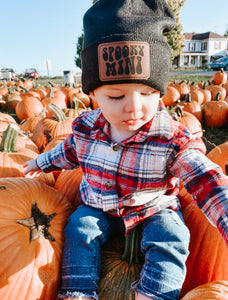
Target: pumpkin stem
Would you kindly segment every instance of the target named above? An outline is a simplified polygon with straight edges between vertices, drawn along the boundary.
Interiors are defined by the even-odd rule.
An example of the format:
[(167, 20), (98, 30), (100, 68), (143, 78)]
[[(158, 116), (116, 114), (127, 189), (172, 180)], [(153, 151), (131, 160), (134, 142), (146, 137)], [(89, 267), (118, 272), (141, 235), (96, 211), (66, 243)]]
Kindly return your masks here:
[(219, 101), (219, 98), (221, 94), (220, 90), (218, 93), (217, 92), (213, 100), (214, 101)]
[(0, 146), (0, 151), (5, 152), (17, 152), (16, 147), (15, 149), (16, 142), (20, 129), (19, 125), (11, 123), (10, 123), (5, 131), (4, 131), (2, 139)]
[(191, 101), (191, 95), (189, 92), (187, 95), (186, 93), (185, 102), (186, 103), (190, 103)]
[(125, 238), (125, 240), (124, 251), (122, 255), (121, 260), (128, 262), (129, 265), (142, 263), (143, 259), (144, 261), (144, 256), (141, 251), (140, 247), (141, 235), (141, 228), (138, 226), (137, 225)]
[(33, 203), (31, 209), (31, 217), (26, 219), (19, 220), (15, 220), (18, 221), (16, 222), (27, 227), (30, 229), (30, 243), (39, 237), (41, 237), (47, 239), (51, 241), (55, 241), (55, 240), (48, 231), (48, 229), (50, 226), (50, 222), (56, 215), (56, 213), (50, 214), (51, 215), (46, 215), (42, 212), (40, 210), (37, 205), (37, 203)]
[(49, 83), (51, 87), (55, 87), (57, 85), (53, 83), (54, 82), (48, 81), (48, 83)]
[(48, 106), (49, 109), (59, 123), (60, 122), (67, 120), (67, 118), (63, 111), (55, 104), (53, 103), (49, 103)]
[(175, 108), (175, 113), (176, 113), (178, 117), (183, 117), (183, 108), (179, 105), (178, 104)]
[(21, 85), (19, 86), (22, 90), (23, 89), (24, 92), (26, 93), (30, 92), (28, 91), (30, 90), (25, 87)]
[(84, 109), (88, 109), (87, 108), (83, 102), (84, 101), (82, 101), (76, 97), (73, 97), (72, 104), (72, 108), (76, 109), (80, 108), (78, 107), (79, 105), (79, 103), (81, 103)]

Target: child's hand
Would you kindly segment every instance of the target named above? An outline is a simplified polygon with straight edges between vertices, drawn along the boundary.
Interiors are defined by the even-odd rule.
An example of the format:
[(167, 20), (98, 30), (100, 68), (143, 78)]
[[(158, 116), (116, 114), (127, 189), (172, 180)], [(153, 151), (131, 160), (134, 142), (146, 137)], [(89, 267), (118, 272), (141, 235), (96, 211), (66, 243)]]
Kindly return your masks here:
[(24, 176), (25, 175), (29, 173), (33, 174), (33, 173), (37, 171), (41, 171), (41, 170), (36, 163), (35, 159), (31, 160), (30, 160), (24, 163), (23, 167), (26, 168), (24, 172)]

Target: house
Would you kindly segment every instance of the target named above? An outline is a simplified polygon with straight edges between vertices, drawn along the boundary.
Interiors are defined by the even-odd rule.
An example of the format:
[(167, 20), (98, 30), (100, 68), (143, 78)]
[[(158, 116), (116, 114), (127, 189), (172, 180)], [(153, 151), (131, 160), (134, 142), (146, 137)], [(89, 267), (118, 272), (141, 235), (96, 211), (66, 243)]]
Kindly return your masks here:
[(185, 46), (180, 56), (175, 59), (174, 64), (180, 67), (204, 67), (208, 64), (221, 57), (228, 56), (228, 38), (213, 32), (209, 31), (204, 33), (184, 33), (185, 42)]

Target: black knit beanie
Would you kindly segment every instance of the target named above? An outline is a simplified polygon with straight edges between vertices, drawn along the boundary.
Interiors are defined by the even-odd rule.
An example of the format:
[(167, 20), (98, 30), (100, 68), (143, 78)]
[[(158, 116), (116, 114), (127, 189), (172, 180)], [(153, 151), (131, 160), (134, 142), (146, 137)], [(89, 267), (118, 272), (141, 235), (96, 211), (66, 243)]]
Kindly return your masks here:
[(161, 96), (165, 94), (168, 77), (170, 58), (170, 47), (163, 36), (163, 32), (171, 31), (175, 25), (175, 19), (171, 9), (165, 0), (99, 0), (85, 13), (83, 21), (84, 27), (84, 38), (83, 49), (81, 54), (82, 68), (82, 89), (86, 94), (100, 86), (107, 84), (132, 83), (142, 83), (148, 85), (161, 92)]

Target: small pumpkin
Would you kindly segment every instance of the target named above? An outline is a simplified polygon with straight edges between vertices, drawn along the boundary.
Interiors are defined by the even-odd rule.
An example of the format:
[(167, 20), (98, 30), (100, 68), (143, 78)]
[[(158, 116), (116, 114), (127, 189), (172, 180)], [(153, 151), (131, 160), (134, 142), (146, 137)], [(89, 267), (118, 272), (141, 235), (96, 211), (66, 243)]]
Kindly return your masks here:
[(219, 101), (220, 92), (218, 92), (214, 99), (211, 101), (204, 104), (202, 110), (205, 123), (208, 127), (214, 127), (218, 128), (223, 126), (227, 123), (228, 119), (228, 103), (224, 101)]
[(65, 137), (69, 134), (72, 133), (72, 124), (73, 118), (68, 117), (68, 119), (62, 110), (56, 105), (54, 103), (50, 103), (48, 106), (49, 110), (53, 113), (53, 117), (48, 116), (40, 119), (36, 125), (33, 131), (32, 140), (37, 146), (40, 152), (43, 152), (48, 143), (53, 139), (59, 137)]
[(225, 175), (226, 173), (226, 167), (225, 167), (228, 160), (228, 141), (225, 142), (213, 148), (207, 155), (208, 158), (215, 163), (219, 165), (222, 169)]
[(165, 106), (172, 106), (176, 104), (179, 99), (180, 101), (180, 92), (175, 87), (168, 85), (167, 87), (167, 91), (165, 95), (162, 97), (163, 103), (164, 101)]
[(24, 170), (23, 165), (28, 160), (34, 159), (38, 156), (39, 152), (36, 146), (28, 136), (20, 135), (20, 129), (19, 125), (11, 123), (4, 132), (0, 139), (0, 166), (1, 164), (0, 173), (0, 178), (7, 177), (23, 177)]
[(191, 133), (201, 138), (202, 138), (203, 134), (201, 123), (193, 114), (186, 111), (183, 111), (183, 107), (179, 105), (177, 105), (171, 114), (172, 118), (177, 121), (181, 123), (186, 126), (190, 133)]
[(31, 96), (27, 96), (22, 100), (18, 102), (15, 108), (15, 111), (18, 118), (22, 121), (32, 117), (36, 117), (40, 115), (43, 110), (43, 106), (40, 101), (35, 97)]
[(225, 84), (227, 81), (227, 74), (222, 67), (220, 70), (214, 73), (211, 79), (211, 82), (214, 82), (215, 85)]
[(200, 103), (197, 101), (193, 101), (192, 98), (191, 94), (187, 94), (186, 97), (185, 101), (179, 104), (183, 107), (183, 112), (187, 112), (192, 113), (201, 123), (202, 119), (202, 111)]

